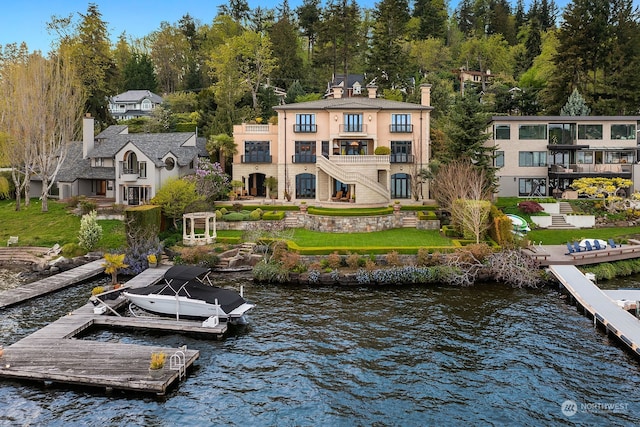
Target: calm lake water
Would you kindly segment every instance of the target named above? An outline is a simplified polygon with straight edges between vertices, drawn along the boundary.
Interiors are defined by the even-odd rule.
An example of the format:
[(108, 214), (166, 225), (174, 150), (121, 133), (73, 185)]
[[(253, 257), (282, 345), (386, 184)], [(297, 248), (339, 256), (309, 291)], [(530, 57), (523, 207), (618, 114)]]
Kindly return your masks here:
[[(244, 277), (226, 278), (230, 285), (245, 284), (245, 297), (258, 305), (251, 313), (251, 325), (235, 329), (224, 341), (212, 341), (181, 336), (99, 330), (83, 339), (187, 346), (201, 351), (195, 370), (165, 397), (77, 388), (0, 380), (0, 425), (184, 426), (355, 426), (494, 425), (635, 425), (640, 411), (640, 363), (599, 331), (555, 290), (515, 290), (495, 283), (461, 289), (447, 286), (384, 288), (318, 288), (254, 285)], [(93, 284), (86, 284), (0, 312), (0, 341), (7, 346), (86, 302)], [(568, 400), (576, 402), (576, 415), (563, 415), (562, 404)], [(639, 278), (607, 286), (640, 287)], [(119, 363), (106, 357), (96, 363)]]

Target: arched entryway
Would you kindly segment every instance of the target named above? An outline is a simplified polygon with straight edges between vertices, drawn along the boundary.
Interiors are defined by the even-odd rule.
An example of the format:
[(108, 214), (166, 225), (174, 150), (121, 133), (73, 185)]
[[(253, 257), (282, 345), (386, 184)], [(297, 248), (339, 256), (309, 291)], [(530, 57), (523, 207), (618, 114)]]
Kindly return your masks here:
[(254, 173), (250, 174), (245, 185), (248, 190), (250, 195), (256, 197), (266, 197), (266, 189), (264, 185), (264, 181), (266, 177), (266, 175), (262, 173)]

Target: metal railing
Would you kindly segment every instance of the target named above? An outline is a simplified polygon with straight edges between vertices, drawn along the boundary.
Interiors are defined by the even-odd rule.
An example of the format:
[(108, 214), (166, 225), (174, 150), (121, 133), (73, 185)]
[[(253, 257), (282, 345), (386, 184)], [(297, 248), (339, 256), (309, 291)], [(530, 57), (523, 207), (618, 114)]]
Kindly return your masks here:
[(272, 161), (272, 156), (269, 154), (263, 153), (265, 154), (261, 153), (260, 154), (256, 154), (244, 155), (241, 156), (241, 163), (271, 163)]
[(295, 124), (293, 127), (293, 131), (296, 133), (316, 133), (317, 131), (317, 125), (315, 124)]
[(316, 163), (316, 155), (314, 154), (294, 154), (292, 157), (292, 163)]

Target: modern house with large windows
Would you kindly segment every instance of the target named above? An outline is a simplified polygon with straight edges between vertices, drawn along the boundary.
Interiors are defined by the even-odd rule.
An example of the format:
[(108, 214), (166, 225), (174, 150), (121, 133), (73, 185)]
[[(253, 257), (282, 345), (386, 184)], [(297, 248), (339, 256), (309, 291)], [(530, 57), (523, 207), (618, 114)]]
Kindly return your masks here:
[(277, 106), (278, 124), (243, 124), (234, 126), (234, 138), (239, 151), (233, 160), (233, 179), (243, 182), (244, 189), (250, 196), (265, 197), (267, 193), (264, 184), (266, 178), (273, 176), (278, 180), (277, 198), (282, 199), (287, 192), (292, 199), (331, 203), (349, 202), (384, 205), (395, 199), (428, 199), (427, 184), (416, 181), (419, 170), (425, 168), (429, 159), (430, 101), (430, 85), (421, 85), (421, 104), (394, 101), (377, 98), (376, 86), (368, 86), (368, 96), (342, 98), (343, 88), (334, 87), (333, 97), (321, 100)]
[(568, 190), (575, 179), (586, 177), (619, 177), (634, 180), (634, 187), (628, 190), (640, 189), (640, 149), (638, 135), (638, 127), (640, 116), (494, 116), (492, 120), (490, 131), (493, 137), (486, 143), (495, 147), (496, 152), (495, 165), (498, 169), (496, 174), (499, 180), (499, 196), (560, 196)]

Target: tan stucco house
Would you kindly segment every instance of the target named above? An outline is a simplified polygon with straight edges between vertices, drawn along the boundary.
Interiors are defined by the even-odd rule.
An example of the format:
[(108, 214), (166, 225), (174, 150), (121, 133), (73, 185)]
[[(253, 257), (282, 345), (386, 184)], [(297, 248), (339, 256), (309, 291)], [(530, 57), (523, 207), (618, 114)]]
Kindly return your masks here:
[[(278, 116), (277, 124), (243, 124), (234, 126), (234, 138), (239, 151), (233, 160), (233, 179), (243, 183), (244, 189), (250, 196), (265, 197), (267, 193), (264, 184), (266, 178), (273, 176), (278, 180), (277, 198), (283, 199), (287, 190), (293, 201), (309, 201), (319, 203), (339, 203), (351, 201), (358, 204), (385, 205), (395, 199), (428, 198), (427, 183), (420, 184), (412, 193), (412, 181), (420, 169), (425, 168), (429, 160), (430, 102), (430, 85), (421, 85), (421, 104), (385, 100), (377, 97), (377, 87), (367, 86), (368, 93), (361, 96), (343, 97), (342, 87), (334, 87), (333, 96), (322, 100), (275, 106)], [(390, 154), (375, 155), (377, 147), (388, 147)]]

